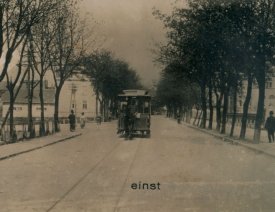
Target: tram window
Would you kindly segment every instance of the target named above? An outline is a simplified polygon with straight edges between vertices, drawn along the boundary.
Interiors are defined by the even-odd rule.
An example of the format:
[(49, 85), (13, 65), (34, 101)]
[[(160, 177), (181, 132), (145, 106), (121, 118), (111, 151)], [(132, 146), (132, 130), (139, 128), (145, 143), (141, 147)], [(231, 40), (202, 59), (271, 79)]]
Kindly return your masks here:
[(120, 110), (123, 111), (125, 110), (127, 103), (128, 102), (121, 102), (120, 105)]
[(144, 113), (149, 113), (149, 102), (144, 102)]
[(131, 105), (135, 105), (136, 102), (134, 98), (133, 100), (132, 98)]
[(139, 113), (143, 113), (143, 102), (142, 101), (138, 101), (138, 111)]

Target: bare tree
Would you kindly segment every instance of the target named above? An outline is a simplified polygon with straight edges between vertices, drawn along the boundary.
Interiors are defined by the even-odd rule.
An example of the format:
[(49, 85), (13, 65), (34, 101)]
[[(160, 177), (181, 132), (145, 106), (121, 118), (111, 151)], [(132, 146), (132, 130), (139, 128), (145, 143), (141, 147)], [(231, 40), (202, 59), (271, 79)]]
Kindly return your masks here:
[(85, 45), (85, 32), (84, 34), (85, 24), (81, 20), (78, 13), (76, 1), (72, 0), (68, 0), (68, 1), (60, 3), (58, 11), (54, 15), (54, 20), (52, 24), (53, 29), (55, 29), (55, 34), (49, 47), (50, 55), (49, 59), (50, 59), (51, 68), (53, 73), (56, 91), (55, 96), (54, 121), (54, 125), (55, 131), (60, 131), (58, 121), (59, 116), (58, 112), (59, 108), (59, 99), (60, 93), (64, 83), (81, 64), (82, 58), (86, 51), (87, 45)]
[(43, 15), (54, 8), (56, 3), (54, 3), (50, 0), (1, 0), (0, 3), (0, 58), (3, 62), (0, 66), (0, 81), (2, 81), (6, 75), (8, 71), (9, 64), (11, 63), (13, 55), (16, 49), (23, 43), (30, 31), (31, 27), (40, 22)]
[(32, 28), (30, 35), (29, 46), (31, 68), (33, 69), (38, 76), (39, 88), (40, 107), (41, 109), (40, 118), (41, 116), (40, 125), (40, 135), (43, 136), (46, 132), (45, 128), (44, 101), (44, 78), (45, 74), (49, 71), (51, 66), (50, 64), (49, 55), (50, 51), (49, 51), (51, 43), (53, 39), (54, 33), (55, 33), (53, 29), (50, 25), (52, 20), (49, 14), (45, 14), (41, 22)]
[[(22, 71), (24, 54), (25, 49), (26, 45), (26, 40), (23, 44), (20, 55), (21, 55), (19, 60), (17, 74), (16, 72), (14, 80), (9, 74), (9, 72), (6, 72), (5, 76), (7, 85), (6, 85), (9, 95), (9, 128), (10, 142), (15, 142), (16, 140), (16, 136), (14, 128), (14, 115), (13, 117), (15, 98), (16, 100), (15, 92), (15, 88), (20, 79)], [(21, 81), (21, 86), (23, 82), (24, 81)]]

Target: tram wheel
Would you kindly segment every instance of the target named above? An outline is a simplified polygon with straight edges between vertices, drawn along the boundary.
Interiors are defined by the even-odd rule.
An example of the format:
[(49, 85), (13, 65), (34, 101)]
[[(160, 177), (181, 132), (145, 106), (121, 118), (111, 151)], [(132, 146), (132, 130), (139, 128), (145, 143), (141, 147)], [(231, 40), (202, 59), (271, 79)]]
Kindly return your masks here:
[(150, 130), (146, 131), (146, 137), (149, 138), (151, 137)]
[(144, 137), (145, 135), (145, 131), (141, 131), (141, 137)]

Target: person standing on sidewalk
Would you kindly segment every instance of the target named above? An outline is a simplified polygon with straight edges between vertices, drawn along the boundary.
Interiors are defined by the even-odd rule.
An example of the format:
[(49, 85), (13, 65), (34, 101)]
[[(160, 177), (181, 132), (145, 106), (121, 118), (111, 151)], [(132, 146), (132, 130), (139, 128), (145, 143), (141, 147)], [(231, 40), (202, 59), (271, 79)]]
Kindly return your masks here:
[(181, 124), (181, 118), (180, 113), (177, 113), (177, 123), (180, 124)]
[(69, 120), (70, 127), (70, 131), (74, 131), (75, 129), (76, 122), (76, 118), (74, 114), (74, 112), (75, 111), (71, 110), (71, 113), (68, 118)]
[(269, 143), (274, 142), (274, 138), (275, 122), (275, 118), (273, 116), (273, 111), (270, 111), (269, 115), (270, 115), (267, 119), (265, 123), (265, 128), (267, 131), (268, 135)]
[(96, 121), (97, 125), (101, 125), (101, 121), (102, 121), (101, 115), (97, 115), (99, 116), (96, 116)]
[(83, 130), (84, 126), (85, 128), (86, 118), (84, 114), (84, 112), (82, 112), (80, 118), (80, 125)]

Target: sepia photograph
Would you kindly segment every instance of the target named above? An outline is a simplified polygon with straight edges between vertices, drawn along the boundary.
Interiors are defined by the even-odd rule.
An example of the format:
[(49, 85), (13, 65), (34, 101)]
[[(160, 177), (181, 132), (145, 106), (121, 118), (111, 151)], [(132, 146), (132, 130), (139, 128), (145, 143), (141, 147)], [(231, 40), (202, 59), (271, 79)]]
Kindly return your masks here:
[(0, 212), (205, 212), (275, 212), (275, 0), (0, 0)]

